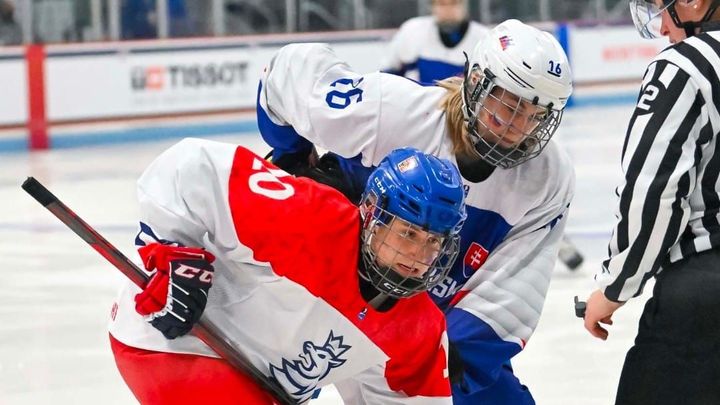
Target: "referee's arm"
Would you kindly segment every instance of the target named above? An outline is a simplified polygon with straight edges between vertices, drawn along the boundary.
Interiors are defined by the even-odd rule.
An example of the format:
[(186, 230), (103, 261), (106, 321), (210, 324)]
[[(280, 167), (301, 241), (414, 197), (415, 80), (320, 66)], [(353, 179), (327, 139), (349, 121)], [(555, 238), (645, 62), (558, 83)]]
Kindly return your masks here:
[(623, 302), (641, 293), (646, 281), (656, 273), (667, 256), (669, 250), (677, 241), (689, 218), (688, 196), (695, 185), (696, 169), (701, 155), (698, 149), (697, 134), (707, 117), (703, 112), (704, 100), (697, 86), (686, 72), (667, 60), (660, 58), (650, 65), (645, 75), (636, 107), (628, 128), (622, 156), (623, 182), (618, 188), (619, 204), (617, 214), (618, 221), (608, 248), (609, 258), (603, 262), (602, 270), (595, 279), (608, 300)]

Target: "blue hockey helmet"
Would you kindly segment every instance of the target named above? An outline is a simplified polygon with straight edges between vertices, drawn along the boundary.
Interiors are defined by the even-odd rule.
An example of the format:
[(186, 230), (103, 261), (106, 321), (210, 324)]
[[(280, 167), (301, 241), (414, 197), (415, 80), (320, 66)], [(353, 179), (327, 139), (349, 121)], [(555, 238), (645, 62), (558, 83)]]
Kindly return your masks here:
[(362, 277), (373, 284), (381, 293), (397, 298), (408, 297), (431, 288), (446, 276), (458, 254), (459, 232), (466, 217), (462, 179), (457, 168), (450, 162), (422, 152), (413, 148), (401, 148), (390, 153), (370, 175), (360, 205), (363, 222), (362, 237), (363, 265), (360, 272)]

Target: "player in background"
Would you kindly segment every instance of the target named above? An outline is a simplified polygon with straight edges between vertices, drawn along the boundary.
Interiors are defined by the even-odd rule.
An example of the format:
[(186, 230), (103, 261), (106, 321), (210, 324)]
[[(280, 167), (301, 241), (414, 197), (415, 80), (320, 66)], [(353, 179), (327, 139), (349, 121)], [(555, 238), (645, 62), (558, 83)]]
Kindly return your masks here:
[(469, 20), (467, 0), (430, 0), (432, 15), (412, 18), (403, 23), (391, 41), (386, 59), (382, 63), (381, 69), (386, 72), (408, 77), (430, 84), (449, 77), (462, 75), (465, 61), (464, 52), (469, 54), (477, 43), (485, 37), (489, 29), (476, 22)]
[[(523, 349), (537, 324), (547, 292), (574, 189), (574, 171), (568, 156), (551, 140), (572, 90), (570, 71), (565, 53), (552, 35), (511, 19), (494, 28), (472, 52), (463, 78), (450, 78), (430, 87), (387, 73), (358, 74), (336, 56), (328, 46), (320, 44), (295, 44), (284, 47), (274, 56), (261, 81), (257, 108), (260, 133), (274, 149), (274, 161), (294, 174), (310, 176), (344, 190), (345, 194), (355, 199), (363, 177), (392, 150), (407, 144), (454, 162), (462, 174), (469, 216), (462, 230), (459, 259), (445, 279), (430, 290), (431, 296), (446, 315), (450, 345), (450, 367), (454, 404), (533, 404), (532, 396), (513, 374), (509, 360)], [(334, 152), (317, 161), (314, 145)]]
[(144, 292), (128, 282), (119, 295), (110, 328), (111, 344), (120, 373), (138, 400), (143, 404), (225, 403), (234, 398), (241, 404), (270, 404), (267, 394), (220, 358), (194, 335), (186, 335), (201, 315), (209, 318), (261, 372), (278, 383), (300, 402), (307, 400), (318, 387), (335, 383), (346, 404), (452, 404), (447, 374), (445, 321), (426, 291), (444, 278), (458, 254), (458, 231), (466, 216), (461, 178), (452, 163), (408, 148), (392, 151), (371, 175), (359, 209), (336, 190), (311, 180), (293, 177), (242, 147), (189, 138), (166, 150), (145, 171), (137, 183), (142, 222), (135, 242), (147, 271), (155, 271)]
[(622, 157), (623, 182), (618, 186), (617, 224), (608, 248), (609, 256), (595, 277), (598, 289), (588, 298), (584, 326), (593, 336), (606, 340), (609, 332), (600, 324), (611, 324), (614, 312), (629, 300), (641, 294), (646, 282), (654, 276), (655, 284), (652, 296), (645, 305), (634, 344), (627, 353), (618, 386), (616, 404), (720, 404), (720, 228), (718, 214), (720, 210), (720, 153), (718, 141), (720, 128), (720, 0), (629, 0), (630, 8), (635, 25), (643, 38), (668, 37), (672, 45), (660, 53), (649, 65), (645, 74), (633, 115), (629, 122)]

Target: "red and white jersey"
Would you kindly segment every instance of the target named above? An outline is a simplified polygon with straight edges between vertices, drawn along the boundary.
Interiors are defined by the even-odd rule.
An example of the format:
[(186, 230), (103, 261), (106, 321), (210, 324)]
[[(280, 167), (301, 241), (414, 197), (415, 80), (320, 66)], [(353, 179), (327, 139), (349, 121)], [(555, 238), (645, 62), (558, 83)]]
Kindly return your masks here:
[[(187, 246), (202, 246), (216, 256), (214, 281), (204, 313), (261, 372), (278, 380), (288, 392), (300, 401), (308, 400), (316, 388), (335, 383), (346, 403), (381, 404), (451, 404), (447, 373), (445, 318), (426, 293), (401, 300), (388, 312), (379, 312), (368, 306), (360, 294), (357, 270), (360, 226), (358, 209), (335, 190), (306, 179), (292, 177), (241, 146), (187, 138), (161, 154), (146, 170), (138, 182), (138, 193), (142, 218), (138, 244), (172, 240)], [(171, 340), (166, 339), (134, 310), (134, 296), (140, 290), (129, 282), (121, 290), (110, 326), (110, 333), (123, 344), (147, 350), (215, 356), (214, 352), (196, 337), (190, 335)]]

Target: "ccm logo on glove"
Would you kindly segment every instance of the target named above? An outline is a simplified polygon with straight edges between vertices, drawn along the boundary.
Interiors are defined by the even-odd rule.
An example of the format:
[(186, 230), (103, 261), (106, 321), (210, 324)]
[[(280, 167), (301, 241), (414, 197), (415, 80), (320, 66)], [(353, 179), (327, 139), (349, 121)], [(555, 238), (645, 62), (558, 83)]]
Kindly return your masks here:
[(199, 248), (179, 247), (154, 243), (137, 249), (146, 269), (155, 272), (142, 292), (135, 296), (136, 311), (168, 339), (173, 339), (188, 333), (201, 317), (207, 303), (209, 289), (212, 284), (214, 268), (211, 264), (215, 259), (213, 255)]
[(198, 281), (206, 283), (212, 283), (213, 272), (189, 266), (181, 263), (178, 268), (174, 270), (174, 273), (179, 276), (191, 279), (195, 278), (199, 273)]

